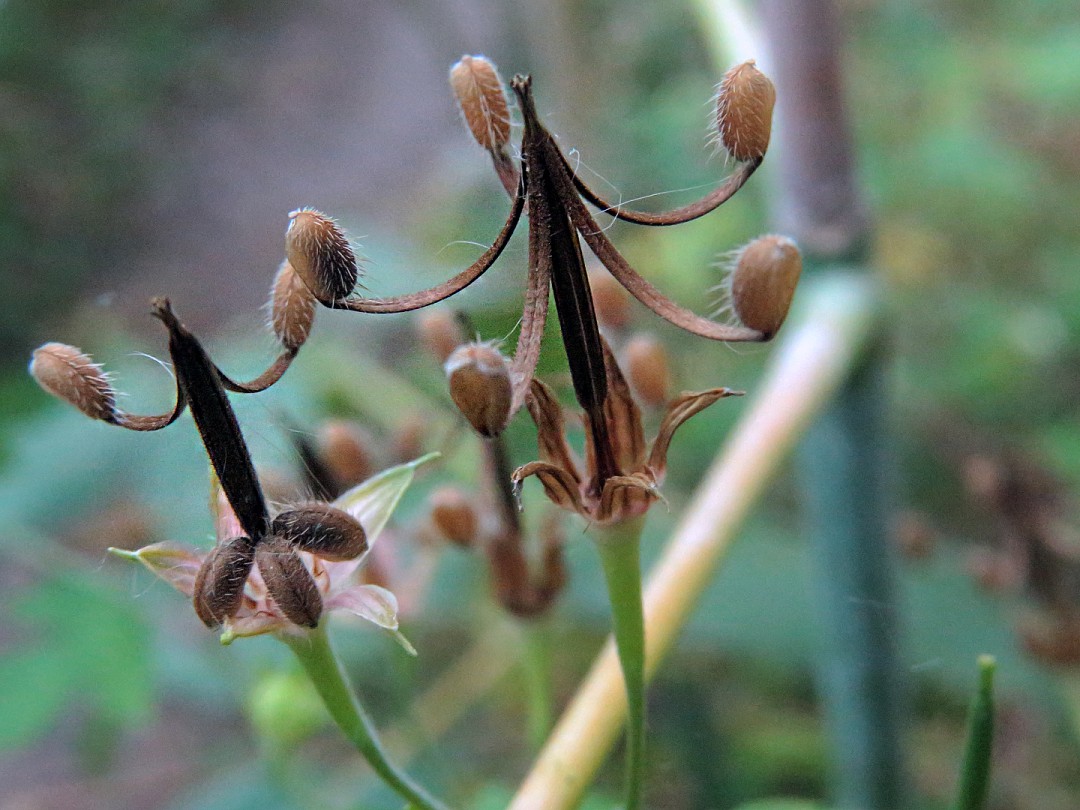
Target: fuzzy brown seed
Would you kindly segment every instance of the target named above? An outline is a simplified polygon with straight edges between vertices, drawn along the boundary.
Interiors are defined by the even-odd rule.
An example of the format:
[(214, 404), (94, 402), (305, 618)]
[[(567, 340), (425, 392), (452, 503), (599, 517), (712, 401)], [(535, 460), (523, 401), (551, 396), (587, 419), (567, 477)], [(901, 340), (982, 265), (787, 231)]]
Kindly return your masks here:
[(451, 397), (461, 412), (481, 435), (488, 437), (499, 435), (505, 427), (509, 418), (512, 398), (511, 382), (508, 361), (494, 346), (484, 343), (470, 343), (462, 346), (455, 350), (447, 360), (444, 366), (448, 379)]
[(416, 329), (421, 341), (426, 349), (440, 364), (444, 363), (457, 347), (463, 343), (465, 339), (462, 330), (453, 314), (445, 309), (430, 309), (421, 313), (416, 319)]
[(740, 161), (762, 160), (770, 142), (772, 116), (776, 95), (772, 81), (757, 69), (754, 61), (750, 60), (732, 68), (726, 73), (718, 87), (716, 116), (717, 130), (720, 142), (732, 157)]
[(283, 347), (289, 350), (299, 349), (308, 339), (314, 320), (317, 299), (295, 270), (287, 259), (281, 265), (273, 283), (270, 303), (271, 317), (271, 326), (276, 337)]
[(731, 299), (734, 312), (741, 323), (764, 334), (767, 340), (777, 332), (787, 315), (802, 268), (801, 254), (793, 241), (783, 236), (767, 235), (754, 240), (740, 251), (731, 280)]
[(300, 278), (317, 299), (325, 304), (342, 299), (351, 293), (357, 283), (359, 272), (354, 252), (345, 235), (334, 220), (317, 211), (310, 209), (299, 209), (289, 214), (290, 223), (286, 234), (286, 258)]
[(600, 326), (612, 329), (625, 329), (631, 320), (631, 307), (629, 295), (624, 287), (607, 271), (592, 271), (588, 277), (597, 318)]
[(645, 404), (651, 407), (658, 407), (666, 403), (671, 389), (671, 375), (668, 355), (662, 344), (650, 335), (636, 335), (627, 344), (625, 350), (625, 366), (628, 379), (639, 399)]
[(51, 394), (70, 403), (91, 418), (111, 422), (116, 419), (115, 395), (107, 375), (91, 357), (72, 346), (51, 341), (35, 350), (29, 368), (30, 373), (41, 387)]
[(324, 503), (307, 503), (276, 515), (272, 524), (272, 533), (298, 549), (309, 552), (329, 561), (341, 561), (353, 559), (364, 553), (368, 548), (366, 534), (361, 524), (346, 512)]
[(259, 544), (256, 554), (256, 561), (270, 595), (283, 614), (296, 625), (312, 628), (317, 626), (323, 611), (322, 597), (311, 573), (289, 543), (284, 538), (271, 536)]
[(244, 588), (254, 560), (255, 545), (250, 538), (241, 536), (228, 539), (216, 546), (204, 560), (196, 576), (193, 594), (193, 602), (196, 613), (206, 626), (212, 628), (219, 626), (228, 618), (236, 614), (242, 601)]
[(490, 151), (499, 150), (510, 141), (510, 118), (506, 93), (501, 79), (494, 64), (484, 56), (471, 56), (465, 55), (451, 69), (449, 79), (452, 90), (460, 106), (464, 119), (474, 138), (482, 147)]
[(475, 509), (465, 493), (454, 487), (441, 487), (431, 494), (429, 499), (432, 523), (440, 534), (446, 539), (462, 547), (469, 547), (476, 544), (479, 525), (479, 520)]
[(318, 429), (317, 440), (321, 457), (341, 490), (355, 486), (370, 477), (375, 469), (370, 450), (372, 439), (358, 426), (351, 422), (339, 419), (325, 421)]

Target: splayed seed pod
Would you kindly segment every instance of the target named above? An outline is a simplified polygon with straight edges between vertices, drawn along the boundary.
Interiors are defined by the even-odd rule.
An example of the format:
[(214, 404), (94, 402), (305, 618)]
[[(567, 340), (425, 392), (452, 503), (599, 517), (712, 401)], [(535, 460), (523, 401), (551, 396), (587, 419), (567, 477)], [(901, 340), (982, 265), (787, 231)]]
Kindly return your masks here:
[(330, 561), (341, 561), (353, 559), (364, 553), (368, 547), (365, 531), (360, 523), (348, 513), (324, 503), (311, 503), (300, 505), (278, 515), (273, 521), (271, 531), (275, 536), (298, 549), (309, 552)]
[(194, 585), (193, 602), (196, 613), (206, 626), (212, 628), (220, 625), (239, 610), (245, 585), (254, 560), (255, 545), (249, 537), (240, 536), (228, 539), (218, 545), (206, 557), (197, 573)]
[(273, 283), (270, 303), (271, 317), (271, 326), (276, 337), (283, 347), (290, 350), (297, 350), (305, 343), (309, 336), (315, 317), (316, 298), (308, 287), (298, 275), (289, 261), (285, 260), (281, 265)]
[(285, 616), (296, 625), (312, 628), (317, 626), (323, 611), (323, 602), (314, 578), (286, 538), (271, 536), (260, 543), (256, 552), (256, 561), (271, 597)]
[(444, 365), (448, 380), (451, 397), (461, 412), (482, 436), (489, 437), (498, 435), (505, 427), (509, 418), (512, 398), (509, 362), (491, 343), (472, 343), (461, 346), (453, 352)]
[(51, 394), (70, 403), (91, 418), (111, 422), (116, 420), (115, 395), (108, 376), (92, 358), (75, 347), (57, 342), (49, 342), (35, 350), (29, 368), (30, 373), (41, 387)]
[(506, 93), (501, 79), (494, 64), (484, 56), (471, 56), (465, 55), (451, 69), (449, 78), (452, 90), (459, 104), (467, 125), (479, 145), (492, 152), (502, 149), (510, 140), (510, 118)]
[(441, 487), (431, 494), (429, 500), (432, 524), (444, 538), (462, 547), (469, 547), (477, 543), (479, 520), (475, 509), (465, 493), (454, 487)]
[(355, 254), (345, 235), (334, 220), (313, 209), (301, 209), (289, 213), (290, 222), (286, 235), (286, 256), (296, 273), (320, 302), (325, 304), (345, 298), (355, 287), (359, 273)]
[(740, 251), (731, 281), (731, 296), (734, 313), (743, 325), (762, 332), (768, 340), (777, 332), (787, 315), (802, 268), (801, 254), (793, 241), (783, 236), (767, 235), (754, 240)]
[(772, 116), (776, 95), (772, 81), (758, 70), (754, 61), (750, 60), (732, 68), (726, 73), (718, 87), (716, 122), (720, 142), (732, 157), (740, 161), (759, 161), (764, 157), (770, 140)]
[(641, 401), (651, 407), (659, 407), (667, 401), (671, 385), (670, 365), (667, 352), (662, 344), (650, 335), (637, 335), (630, 340), (625, 349), (625, 366), (628, 380)]

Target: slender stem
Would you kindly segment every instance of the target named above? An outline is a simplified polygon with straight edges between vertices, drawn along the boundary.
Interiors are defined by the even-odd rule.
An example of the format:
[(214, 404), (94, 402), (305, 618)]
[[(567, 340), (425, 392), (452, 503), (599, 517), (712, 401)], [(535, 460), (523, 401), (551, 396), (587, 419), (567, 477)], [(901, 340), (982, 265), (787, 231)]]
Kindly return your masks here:
[(605, 577), (612, 612), (613, 630), (627, 696), (627, 765), (626, 810), (634, 810), (641, 805), (645, 765), (644, 753), (645, 735), (645, 633), (642, 598), (640, 554), (640, 536), (645, 518), (640, 517), (600, 529), (597, 545)]
[(550, 626), (545, 615), (516, 622), (521, 629), (524, 656), (522, 664), (527, 703), (527, 722), (529, 741), (535, 750), (539, 750), (551, 729), (554, 715), (554, 709), (550, 675), (551, 665), (551, 645)]
[(981, 810), (985, 805), (989, 785), (994, 727), (994, 712), (993, 681), (996, 665), (994, 656), (983, 655), (978, 658), (979, 682), (969, 712), (967, 744), (961, 770), (955, 810)]
[(330, 643), (323, 623), (313, 631), (302, 636), (282, 636), (297, 657), (316, 688), (332, 718), (346, 736), (388, 786), (420, 810), (445, 810), (445, 805), (436, 800), (388, 761), (371, 722), (352, 689), (345, 673)]

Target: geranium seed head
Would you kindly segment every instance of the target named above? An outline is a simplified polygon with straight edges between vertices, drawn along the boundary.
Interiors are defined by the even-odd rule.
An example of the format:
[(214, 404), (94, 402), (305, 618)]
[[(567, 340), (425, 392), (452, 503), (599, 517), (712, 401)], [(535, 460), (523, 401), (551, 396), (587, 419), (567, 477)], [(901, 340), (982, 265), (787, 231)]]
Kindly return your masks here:
[(467, 495), (456, 487), (441, 487), (431, 494), (429, 499), (432, 523), (440, 534), (446, 539), (462, 547), (476, 546), (479, 524), (479, 519), (475, 509)]
[(359, 522), (346, 512), (324, 503), (307, 503), (281, 513), (274, 518), (271, 531), (274, 535), (298, 549), (309, 552), (330, 561), (341, 561), (353, 559), (363, 554), (368, 547), (365, 531)]
[(270, 595), (281, 611), (290, 621), (299, 626), (313, 628), (317, 626), (323, 611), (323, 601), (314, 578), (290, 543), (285, 538), (270, 536), (258, 544), (255, 559)]
[(772, 116), (776, 95), (772, 81), (757, 69), (754, 61), (750, 60), (732, 68), (726, 73), (717, 89), (716, 123), (719, 141), (731, 156), (739, 161), (759, 161), (764, 157), (770, 140)]
[(295, 271), (318, 300), (326, 304), (345, 298), (355, 288), (359, 273), (355, 254), (346, 236), (334, 220), (313, 209), (306, 208), (294, 211), (289, 214), (290, 223), (286, 234), (286, 258)]
[(228, 618), (236, 614), (241, 604), (245, 585), (254, 560), (255, 545), (249, 537), (240, 536), (228, 539), (216, 546), (205, 558), (196, 576), (193, 595), (193, 602), (196, 613), (206, 626), (212, 628), (219, 626)]
[(731, 280), (731, 300), (733, 311), (741, 323), (764, 334), (767, 340), (777, 332), (787, 315), (802, 268), (801, 254), (793, 241), (783, 236), (767, 235), (755, 240), (740, 250)]
[(506, 358), (490, 343), (470, 343), (459, 347), (450, 355), (444, 366), (448, 379), (451, 397), (461, 412), (482, 436), (489, 437), (498, 435), (505, 428), (510, 414), (512, 395), (509, 364)]
[(625, 347), (625, 365), (627, 377), (634, 391), (642, 402), (651, 407), (659, 407), (667, 401), (671, 387), (671, 373), (667, 351), (657, 339), (649, 335), (635, 335)]
[(510, 140), (510, 118), (506, 93), (501, 79), (494, 64), (487, 57), (465, 55), (451, 69), (449, 77), (452, 90), (457, 100), (466, 123), (478, 144), (492, 152), (502, 149)]
[(276, 337), (284, 348), (295, 351), (303, 345), (309, 337), (315, 316), (316, 298), (307, 285), (298, 275), (287, 258), (281, 265), (273, 283), (270, 305), (271, 327)]
[(91, 418), (111, 422), (116, 420), (115, 394), (108, 376), (92, 358), (73, 346), (55, 342), (49, 342), (35, 350), (29, 368), (30, 373), (41, 387), (51, 394), (70, 403)]

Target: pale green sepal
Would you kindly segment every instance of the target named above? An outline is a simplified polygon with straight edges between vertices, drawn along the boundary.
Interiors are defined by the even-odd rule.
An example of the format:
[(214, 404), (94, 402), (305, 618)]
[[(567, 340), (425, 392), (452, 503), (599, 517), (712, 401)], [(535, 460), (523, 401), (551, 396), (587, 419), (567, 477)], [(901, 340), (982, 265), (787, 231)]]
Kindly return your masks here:
[(347, 512), (360, 522), (365, 531), (369, 548), (373, 545), (406, 490), (411, 483), (418, 467), (440, 457), (441, 453), (433, 452), (406, 463), (385, 470), (341, 495), (332, 504)]

